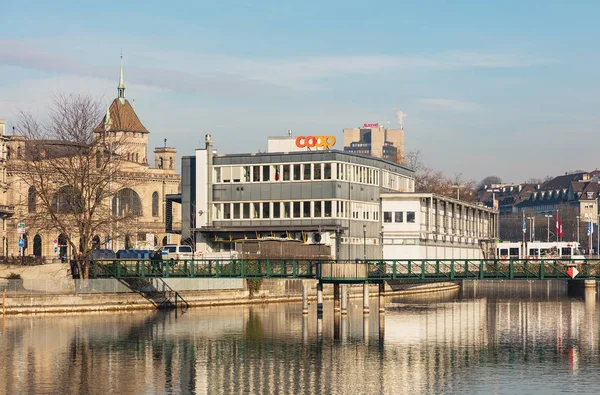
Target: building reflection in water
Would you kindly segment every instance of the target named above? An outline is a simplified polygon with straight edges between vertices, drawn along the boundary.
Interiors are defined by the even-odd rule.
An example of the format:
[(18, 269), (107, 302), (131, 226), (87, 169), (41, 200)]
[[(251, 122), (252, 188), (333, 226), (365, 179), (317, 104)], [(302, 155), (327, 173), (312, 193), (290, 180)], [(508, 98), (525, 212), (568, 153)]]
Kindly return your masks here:
[(587, 292), (585, 300), (568, 298), (557, 289), (527, 284), (510, 292), (478, 284), (476, 291), (467, 286), (460, 292), (390, 299), (385, 316), (374, 313), (363, 316), (361, 300), (350, 300), (348, 316), (334, 316), (332, 304), (325, 304), (323, 320), (316, 320), (316, 306), (312, 305), (308, 316), (301, 315), (301, 305), (240, 306), (210, 309), (193, 309), (176, 318), (174, 313), (149, 312), (14, 317), (6, 317), (0, 341), (0, 376), (6, 378), (0, 385), (0, 393), (241, 393), (411, 393), (473, 390), (492, 391), (512, 385), (530, 385), (522, 380), (569, 380), (569, 375), (577, 378), (580, 387), (595, 376), (586, 372), (598, 369), (598, 307), (594, 288)]

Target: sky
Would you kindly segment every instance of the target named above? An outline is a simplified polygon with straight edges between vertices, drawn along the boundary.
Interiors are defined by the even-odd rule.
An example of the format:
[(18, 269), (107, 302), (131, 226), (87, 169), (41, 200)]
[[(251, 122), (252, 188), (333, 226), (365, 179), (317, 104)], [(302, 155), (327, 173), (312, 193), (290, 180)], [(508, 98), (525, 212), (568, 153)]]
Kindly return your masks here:
[(86, 93), (108, 104), (117, 96), (119, 57), (123, 52), (125, 95), (150, 133), (150, 147), (162, 146), (164, 138), (180, 155), (192, 155), (210, 132), (219, 153), (264, 152), (268, 136), (284, 136), (290, 128), (295, 135), (335, 135), (338, 140), (337, 148), (342, 149), (342, 129), (375, 122), (398, 128), (397, 111), (404, 111), (405, 150), (418, 150), (426, 164), (447, 174), (477, 181), (492, 174), (514, 183), (577, 169), (592, 170), (599, 166), (597, 133), (600, 126), (600, 54), (598, 50), (600, 2), (594, 1), (377, 1), (152, 1), (3, 1), (0, 10), (0, 118), (6, 119), (9, 132), (22, 110), (44, 118), (56, 93)]

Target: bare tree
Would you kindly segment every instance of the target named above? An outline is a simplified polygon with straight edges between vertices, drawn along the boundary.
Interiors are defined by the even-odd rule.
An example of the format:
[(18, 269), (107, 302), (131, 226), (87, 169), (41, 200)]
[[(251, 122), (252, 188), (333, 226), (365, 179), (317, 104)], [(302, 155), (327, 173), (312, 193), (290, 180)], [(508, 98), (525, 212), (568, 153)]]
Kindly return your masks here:
[(421, 151), (416, 150), (407, 152), (405, 156), (405, 164), (415, 171), (415, 191), (433, 193), (455, 198), (460, 197), (460, 200), (474, 201), (476, 197), (474, 193), (475, 182), (471, 180), (464, 180), (461, 173), (455, 173), (453, 178), (448, 177), (442, 172), (429, 167), (423, 162)]
[(483, 188), (485, 185), (489, 186), (493, 184), (501, 184), (502, 182), (501, 178), (497, 176), (487, 176), (480, 181), (477, 187), (479, 189)]
[(113, 224), (120, 222), (125, 226), (131, 223), (136, 214), (131, 210), (112, 204), (114, 191), (129, 185), (131, 177), (123, 177), (123, 158), (121, 154), (127, 150), (127, 140), (121, 134), (104, 130), (94, 132), (103, 116), (98, 101), (84, 95), (57, 95), (50, 110), (49, 121), (41, 122), (29, 113), (21, 112), (17, 129), (24, 139), (24, 152), (22, 158), (15, 160), (10, 166), (13, 175), (27, 185), (27, 191), (22, 193), (22, 205), (27, 207), (23, 219), (29, 228), (41, 231), (53, 230), (64, 235), (73, 253), (72, 258), (82, 278), (88, 278), (89, 271), (87, 258), (94, 247), (93, 238), (99, 234), (108, 234)]

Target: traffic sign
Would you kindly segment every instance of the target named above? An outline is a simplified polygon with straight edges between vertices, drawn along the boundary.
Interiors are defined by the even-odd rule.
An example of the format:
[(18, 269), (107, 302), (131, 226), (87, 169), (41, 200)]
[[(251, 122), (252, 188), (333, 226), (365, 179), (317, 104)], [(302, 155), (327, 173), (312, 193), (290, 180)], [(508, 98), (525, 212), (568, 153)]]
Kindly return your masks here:
[(17, 229), (19, 234), (24, 234), (25, 232), (25, 224), (21, 222), (22, 223), (18, 223), (18, 229)]
[(23, 238), (19, 238), (18, 241), (18, 246), (19, 248), (23, 248), (25, 246), (25, 242)]
[(567, 270), (567, 274), (572, 278), (575, 278), (579, 273), (579, 272), (575, 267), (571, 267)]
[(58, 247), (54, 247), (54, 252), (57, 253), (58, 253)]
[(58, 241), (59, 240), (55, 239), (53, 241), (54, 246), (56, 247), (58, 245)]

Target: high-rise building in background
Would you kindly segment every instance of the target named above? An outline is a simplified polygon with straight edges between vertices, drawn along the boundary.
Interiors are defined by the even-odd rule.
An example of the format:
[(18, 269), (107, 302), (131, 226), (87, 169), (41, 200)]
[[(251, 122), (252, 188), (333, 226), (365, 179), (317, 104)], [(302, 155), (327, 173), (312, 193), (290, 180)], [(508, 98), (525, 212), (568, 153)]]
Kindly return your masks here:
[(364, 123), (363, 127), (344, 129), (344, 150), (352, 153), (369, 155), (375, 157), (381, 158), (398, 163), (403, 163), (404, 159), (404, 132), (403, 128), (397, 129), (388, 129), (376, 123), (372, 124)]

